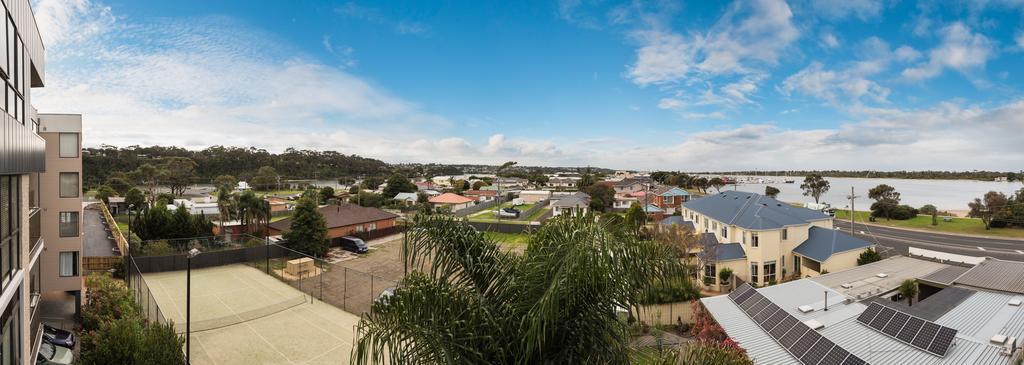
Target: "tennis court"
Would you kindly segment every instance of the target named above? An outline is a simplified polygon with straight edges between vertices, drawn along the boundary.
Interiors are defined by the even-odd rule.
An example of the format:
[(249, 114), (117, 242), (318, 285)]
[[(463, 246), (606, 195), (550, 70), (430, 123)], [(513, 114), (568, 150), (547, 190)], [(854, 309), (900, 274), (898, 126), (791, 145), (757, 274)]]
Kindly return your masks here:
[[(250, 266), (241, 264), (192, 270), (191, 306), (192, 332), (192, 363), (199, 364), (334, 364), (348, 363), (358, 317), (319, 300), (311, 301), (310, 297), (289, 285)], [(154, 299), (167, 319), (173, 321), (179, 332), (184, 332), (185, 317), (186, 275), (185, 270), (145, 274), (144, 278), (150, 289)]]

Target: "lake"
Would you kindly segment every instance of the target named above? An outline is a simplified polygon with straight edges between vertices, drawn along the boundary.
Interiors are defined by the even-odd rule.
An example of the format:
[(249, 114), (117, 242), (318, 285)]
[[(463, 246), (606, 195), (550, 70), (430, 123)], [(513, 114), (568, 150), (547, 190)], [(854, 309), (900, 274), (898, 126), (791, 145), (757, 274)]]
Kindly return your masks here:
[[(822, 202), (830, 203), (833, 207), (841, 209), (848, 207), (850, 190), (852, 186), (859, 197), (855, 202), (857, 210), (867, 210), (874, 201), (867, 197), (868, 190), (880, 184), (887, 184), (894, 187), (901, 195), (901, 203), (918, 208), (926, 204), (935, 205), (939, 210), (960, 211), (968, 210), (967, 204), (975, 198), (982, 197), (987, 191), (997, 191), (1009, 195), (1024, 187), (1021, 182), (1002, 182), (963, 180), (930, 180), (908, 179), (866, 178), (848, 178), (826, 177), (830, 184), (830, 190), (821, 197)], [(736, 190), (763, 194), (766, 184), (782, 190), (777, 199), (788, 202), (813, 202), (813, 197), (804, 196), (800, 186), (804, 177), (758, 176), (737, 176), (741, 183), (735, 187)], [(766, 183), (742, 183), (746, 181), (755, 181), (762, 178)], [(786, 179), (795, 181), (791, 184), (784, 183)], [(734, 189), (731, 185), (722, 189)]]

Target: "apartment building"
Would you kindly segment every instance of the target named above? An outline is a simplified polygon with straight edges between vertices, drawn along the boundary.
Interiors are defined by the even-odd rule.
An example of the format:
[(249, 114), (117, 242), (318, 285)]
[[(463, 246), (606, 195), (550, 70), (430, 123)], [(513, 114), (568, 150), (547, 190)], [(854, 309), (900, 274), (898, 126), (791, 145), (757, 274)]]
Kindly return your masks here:
[(82, 158), (81, 154), (82, 126), (81, 115), (67, 114), (39, 114), (39, 134), (46, 142), (45, 157), (46, 171), (40, 174), (39, 187), (41, 207), (41, 236), (46, 244), (39, 261), (42, 301), (66, 301), (74, 303), (74, 313), (80, 313), (82, 281), (80, 272), (83, 243), (82, 232)]
[(35, 352), (40, 340), (39, 295), (46, 275), (43, 252), (47, 251), (48, 241), (43, 236), (45, 229), (59, 224), (46, 216), (42, 196), (42, 174), (47, 171), (46, 142), (40, 134), (40, 119), (31, 101), (31, 88), (44, 87), (44, 74), (45, 56), (42, 41), (28, 0), (1, 0), (3, 18), (0, 25), (0, 94), (0, 166), (0, 314), (0, 364), (35, 364)]
[(797, 207), (754, 193), (727, 191), (682, 203), (681, 216), (693, 223), (698, 232), (702, 234), (705, 284), (715, 289), (720, 289), (719, 271), (725, 268), (731, 269), (734, 276), (756, 286), (760, 286), (792, 277), (815, 277), (826, 271), (833, 272), (856, 266), (857, 257), (866, 249), (874, 247), (871, 243), (833, 229), (832, 217), (818, 211)]

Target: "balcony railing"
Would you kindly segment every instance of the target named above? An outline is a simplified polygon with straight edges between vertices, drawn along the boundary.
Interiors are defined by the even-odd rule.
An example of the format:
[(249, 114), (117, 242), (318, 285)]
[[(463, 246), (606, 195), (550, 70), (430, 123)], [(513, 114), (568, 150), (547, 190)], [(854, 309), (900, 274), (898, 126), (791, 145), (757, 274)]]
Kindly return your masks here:
[(29, 235), (30, 245), (29, 252), (34, 252), (39, 243), (42, 242), (41, 231), (41, 214), (38, 214), (39, 208), (30, 208), (29, 229)]

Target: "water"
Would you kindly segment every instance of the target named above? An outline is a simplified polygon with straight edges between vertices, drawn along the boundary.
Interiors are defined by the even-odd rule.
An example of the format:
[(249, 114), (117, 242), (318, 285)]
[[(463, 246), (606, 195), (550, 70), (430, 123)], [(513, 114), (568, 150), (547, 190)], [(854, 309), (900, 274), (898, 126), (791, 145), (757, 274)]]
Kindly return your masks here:
[[(964, 211), (969, 209), (967, 204), (975, 198), (979, 198), (989, 191), (1002, 192), (1008, 196), (1024, 187), (1021, 182), (1002, 182), (963, 180), (933, 180), (870, 178), (847, 178), (825, 177), (830, 183), (830, 190), (820, 198), (821, 202), (829, 203), (834, 207), (842, 209), (849, 206), (850, 187), (854, 188), (856, 195), (860, 196), (855, 202), (857, 210), (867, 210), (874, 201), (868, 198), (868, 190), (880, 184), (887, 184), (894, 187), (901, 195), (901, 203), (918, 208), (926, 204), (935, 205), (939, 210)], [(766, 184), (782, 190), (777, 199), (788, 202), (814, 202), (812, 197), (803, 195), (803, 191), (800, 187), (804, 177), (759, 176), (755, 177), (738, 176), (740, 182), (744, 182), (748, 180), (764, 179), (765, 183), (742, 183), (736, 186), (736, 190), (763, 194)], [(785, 184), (784, 180), (794, 180), (793, 184)], [(723, 190), (735, 189), (731, 185), (723, 188)], [(708, 192), (715, 192), (713, 188)]]

